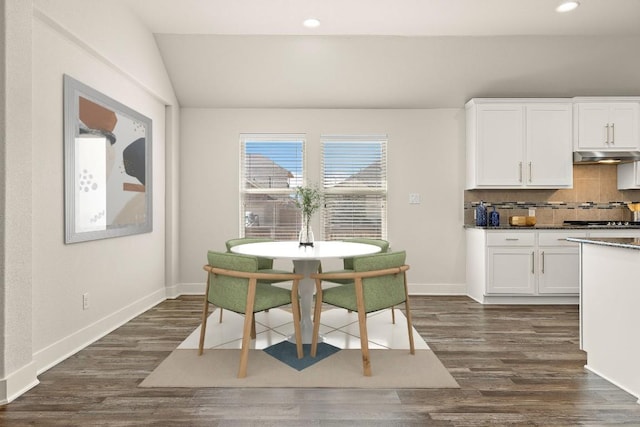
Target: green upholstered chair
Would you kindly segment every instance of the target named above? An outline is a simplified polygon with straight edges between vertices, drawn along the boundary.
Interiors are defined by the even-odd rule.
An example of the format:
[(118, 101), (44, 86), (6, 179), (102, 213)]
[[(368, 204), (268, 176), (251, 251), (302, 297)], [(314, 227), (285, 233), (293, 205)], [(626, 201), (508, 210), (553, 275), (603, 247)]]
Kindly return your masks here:
[[(341, 241), (348, 242), (369, 244), (381, 247), (380, 253), (384, 253), (389, 251), (389, 242), (385, 240), (380, 239), (362, 238), (354, 238), (350, 239), (344, 239)], [(329, 272), (334, 273), (353, 272), (353, 258), (343, 258), (343, 270), (335, 270)], [(336, 280), (331, 280), (331, 282), (343, 284), (351, 283), (354, 281), (350, 279), (334, 279)]]
[[(227, 250), (227, 252), (231, 252), (232, 247), (244, 244), (266, 242), (270, 242), (274, 241), (273, 239), (265, 238), (243, 237), (245, 238), (236, 238), (228, 240), (225, 243)], [(290, 271), (280, 270), (273, 270), (273, 259), (261, 257), (257, 257), (258, 261), (258, 268), (260, 272), (269, 273), (290, 273)]]
[[(199, 356), (203, 353), (204, 340), (207, 323), (209, 304), (245, 315), (238, 379), (246, 376), (250, 340), (255, 337), (255, 322), (254, 313), (285, 305), (292, 304), (298, 359), (303, 357), (300, 327), (300, 315), (298, 295), (298, 285), (303, 275), (288, 273), (264, 273), (259, 271), (258, 257), (230, 253), (209, 251), (207, 255), (208, 264), (203, 267), (207, 272), (207, 285), (202, 316), (202, 325), (199, 346)], [(291, 290), (273, 286), (266, 282), (275, 281), (292, 281), (293, 285)]]
[[(267, 238), (245, 237), (243, 238), (238, 238), (230, 239), (225, 242), (226, 248), (228, 253), (231, 253), (231, 248), (238, 245), (244, 244), (264, 242), (271, 242), (275, 240)], [(284, 274), (291, 273), (291, 271), (273, 269), (273, 259), (262, 257), (257, 257), (258, 261), (258, 271), (262, 273), (267, 273)], [(261, 282), (272, 283), (282, 282), (284, 280), (279, 280), (275, 278), (260, 280)], [(223, 314), (223, 310), (220, 308), (219, 322), (222, 323)]]
[[(365, 376), (371, 376), (366, 322), (368, 313), (392, 307), (404, 302), (406, 310), (407, 326), (409, 335), (410, 353), (415, 354), (412, 329), (413, 329), (409, 304), (406, 272), (410, 267), (405, 264), (406, 256), (406, 251), (399, 251), (357, 257), (353, 258), (353, 271), (341, 273), (319, 273), (310, 275), (316, 282), (316, 303), (314, 313), (314, 329), (311, 353), (312, 357), (316, 354), (322, 303), (331, 305), (353, 311), (357, 311), (358, 315), (363, 363), (363, 371)], [(352, 281), (342, 286), (337, 286), (322, 290), (322, 280), (332, 281), (336, 279), (348, 279)]]
[[(345, 239), (342, 241), (349, 242), (370, 244), (373, 245), (378, 246), (382, 249), (377, 253), (384, 253), (389, 251), (389, 242), (385, 240), (381, 239), (363, 238), (352, 238), (350, 239)], [(353, 272), (353, 258), (343, 258), (343, 270), (334, 270), (326, 273), (334, 273)], [(353, 283), (353, 280), (349, 279), (336, 279), (328, 281), (335, 283), (344, 284)], [(392, 319), (392, 323), (395, 324), (395, 312), (393, 306), (391, 309)]]

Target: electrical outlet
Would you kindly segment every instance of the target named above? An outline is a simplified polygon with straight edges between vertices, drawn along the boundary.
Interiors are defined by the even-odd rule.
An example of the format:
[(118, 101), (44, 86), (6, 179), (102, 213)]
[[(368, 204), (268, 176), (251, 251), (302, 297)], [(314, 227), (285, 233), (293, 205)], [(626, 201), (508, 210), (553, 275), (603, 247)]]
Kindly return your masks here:
[(412, 204), (420, 204), (420, 194), (418, 193), (410, 193), (409, 196), (409, 203)]
[(82, 298), (83, 310), (87, 310), (89, 307), (89, 293), (84, 293), (82, 296)]

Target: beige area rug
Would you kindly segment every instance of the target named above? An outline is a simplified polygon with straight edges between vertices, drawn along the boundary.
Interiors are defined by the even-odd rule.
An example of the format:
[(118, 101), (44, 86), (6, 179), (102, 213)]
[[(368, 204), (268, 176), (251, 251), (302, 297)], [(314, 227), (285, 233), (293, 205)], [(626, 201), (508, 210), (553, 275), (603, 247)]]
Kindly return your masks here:
[(416, 355), (410, 355), (408, 350), (380, 349), (369, 350), (373, 376), (369, 377), (362, 376), (362, 359), (360, 350), (344, 349), (301, 371), (292, 368), (261, 350), (250, 350), (247, 377), (241, 380), (236, 377), (239, 364), (239, 349), (207, 349), (201, 357), (195, 349), (179, 349), (172, 352), (140, 385), (140, 387), (200, 387), (295, 388), (385, 388), (390, 389), (413, 388), (459, 388), (458, 384), (431, 350), (416, 350)]

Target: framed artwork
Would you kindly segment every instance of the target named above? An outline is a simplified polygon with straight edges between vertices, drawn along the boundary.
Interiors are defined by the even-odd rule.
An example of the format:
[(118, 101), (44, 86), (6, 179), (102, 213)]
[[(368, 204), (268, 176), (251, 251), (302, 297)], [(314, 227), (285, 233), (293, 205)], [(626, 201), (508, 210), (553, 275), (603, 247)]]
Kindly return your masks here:
[(64, 79), (64, 151), (65, 187), (65, 244), (150, 232), (152, 228), (152, 120), (65, 74)]

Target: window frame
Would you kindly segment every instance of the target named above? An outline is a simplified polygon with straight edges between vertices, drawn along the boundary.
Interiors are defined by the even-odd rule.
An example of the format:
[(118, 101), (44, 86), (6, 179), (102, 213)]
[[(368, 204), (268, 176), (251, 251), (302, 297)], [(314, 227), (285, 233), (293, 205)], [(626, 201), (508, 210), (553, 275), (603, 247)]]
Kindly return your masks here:
[[(388, 216), (388, 135), (321, 135), (320, 140), (321, 159), (320, 178), (321, 185), (325, 199), (324, 205), (321, 211), (321, 230), (323, 238), (327, 240), (359, 237), (376, 238), (387, 240), (388, 236), (387, 220)], [(327, 180), (332, 178), (327, 176), (327, 164), (326, 145), (339, 142), (352, 143), (380, 143), (380, 161), (381, 175), (380, 179), (374, 187), (356, 187), (338, 188), (328, 185)], [(331, 230), (334, 226), (329, 223), (330, 219), (326, 205), (331, 203), (331, 197), (340, 195), (371, 196), (380, 196), (382, 205), (379, 210), (380, 216), (380, 234), (364, 234), (360, 233), (348, 235), (344, 234), (334, 237), (337, 233)]]
[[(246, 214), (247, 210), (246, 201), (246, 195), (260, 195), (289, 196), (293, 198), (297, 186), (304, 185), (307, 179), (307, 145), (306, 134), (298, 133), (241, 133), (239, 139), (240, 147), (239, 170), (239, 204), (238, 208), (239, 222), (239, 237), (246, 237)], [(301, 142), (301, 176), (293, 177), (293, 183), (289, 183), (289, 187), (284, 187), (253, 189), (246, 187), (247, 177), (246, 161), (247, 155), (246, 146), (247, 142), (255, 142), (276, 144), (282, 142)], [(280, 241), (277, 236), (277, 225), (273, 225), (270, 237)], [(298, 213), (294, 229), (296, 235), (300, 227), (301, 219)]]

